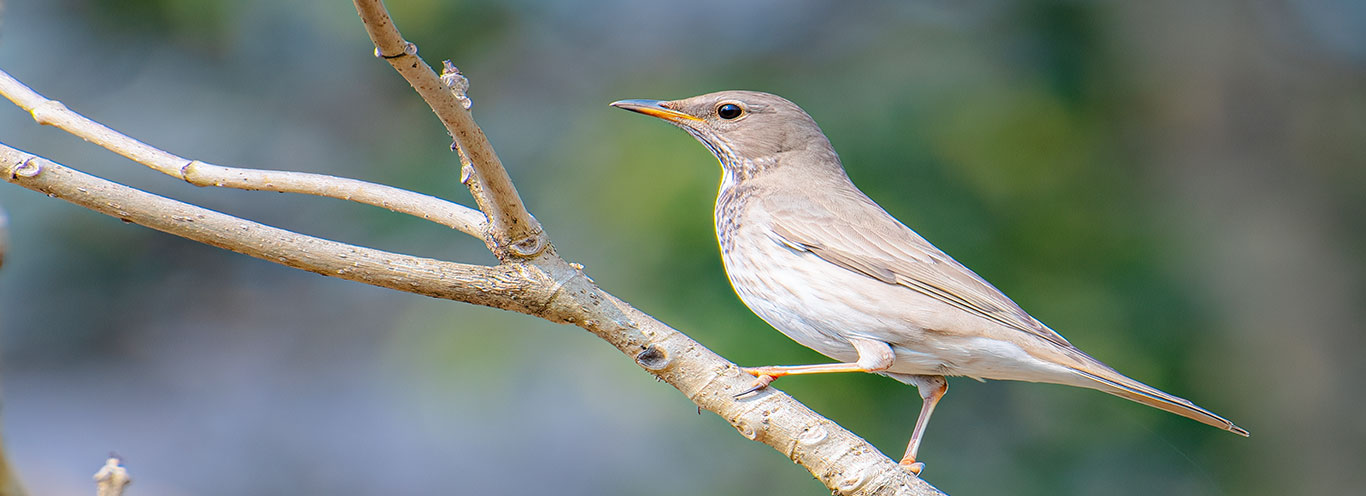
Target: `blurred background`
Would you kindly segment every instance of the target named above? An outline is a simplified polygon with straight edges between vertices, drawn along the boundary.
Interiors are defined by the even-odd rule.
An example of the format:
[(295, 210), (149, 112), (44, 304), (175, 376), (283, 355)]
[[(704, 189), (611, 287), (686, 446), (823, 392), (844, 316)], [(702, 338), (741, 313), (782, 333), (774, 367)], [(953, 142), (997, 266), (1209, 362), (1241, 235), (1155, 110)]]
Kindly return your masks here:
[[(1070, 340), (1122, 372), (1223, 414), (1253, 432), (1249, 440), (1097, 392), (1038, 384), (954, 380), (925, 440), (926, 478), (949, 494), (1345, 494), (1366, 492), (1366, 365), (1366, 266), (1366, 4), (1345, 0), (1170, 2), (1041, 1), (927, 2), (636, 2), (391, 0), (395, 21), (433, 66), (449, 57), (471, 78), (475, 113), (526, 199), (566, 259), (582, 263), (600, 285), (742, 365), (824, 362), (769, 328), (734, 298), (720, 266), (710, 220), (719, 167), (702, 146), (665, 123), (607, 107), (621, 98), (680, 98), (724, 88), (776, 92), (802, 105), (823, 126), (856, 183), (900, 219), (988, 279)], [(136, 481), (131, 494), (826, 494), (809, 474), (766, 446), (750, 442), (586, 332), (516, 314), (389, 291), (288, 269), (124, 223), (12, 185), (0, 184), (0, 205), (9, 212), (11, 246), (0, 281), (0, 380), (7, 451), (31, 494), (90, 494), (92, 474), (112, 449), (124, 456)], [(176, 154), (222, 164), (330, 173), (405, 187), (470, 204), (442, 128), (402, 79), (375, 57), (350, 3), (253, 0), (7, 1), (0, 23), (0, 68), (74, 110)], [(8, 103), (0, 106), (0, 140), (107, 178), (259, 221), (347, 242), (463, 262), (493, 262), (480, 241), (412, 218), (326, 199), (190, 187), (33, 121)], [(915, 391), (883, 377), (843, 375), (787, 379), (777, 386), (894, 455), (902, 453), (920, 402)]]

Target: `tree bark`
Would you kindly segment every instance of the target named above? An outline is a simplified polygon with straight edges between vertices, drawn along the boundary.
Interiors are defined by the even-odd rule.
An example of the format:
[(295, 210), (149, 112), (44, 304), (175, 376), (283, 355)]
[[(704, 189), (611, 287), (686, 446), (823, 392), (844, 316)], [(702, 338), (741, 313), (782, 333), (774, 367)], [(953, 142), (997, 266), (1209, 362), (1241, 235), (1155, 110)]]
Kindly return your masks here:
[(380, 1), (354, 1), (379, 56), (389, 62), (419, 93), (449, 131), (469, 168), (464, 179), (481, 210), (477, 212), (446, 201), (390, 187), (330, 176), (224, 167), (178, 157), (118, 133), (28, 89), (0, 71), (0, 93), (31, 113), (39, 124), (52, 125), (160, 171), (199, 185), (313, 194), (374, 205), (432, 220), (481, 238), (502, 263), (495, 266), (470, 265), (382, 251), (309, 236), (227, 215), (98, 178), (0, 143), (0, 176), (8, 182), (127, 221), (271, 262), (321, 274), (412, 293), (494, 307), (579, 326), (613, 345), (650, 373), (674, 387), (699, 406), (726, 418), (744, 437), (767, 444), (806, 468), (837, 495), (935, 495), (943, 493), (907, 472), (867, 442), (774, 388), (735, 398), (752, 385), (752, 377), (697, 342), (604, 291), (583, 274), (582, 267), (561, 259), (538, 222), (529, 214), (488, 141), (463, 104), (463, 89), (447, 85), (416, 53), (415, 45), (403, 40)]

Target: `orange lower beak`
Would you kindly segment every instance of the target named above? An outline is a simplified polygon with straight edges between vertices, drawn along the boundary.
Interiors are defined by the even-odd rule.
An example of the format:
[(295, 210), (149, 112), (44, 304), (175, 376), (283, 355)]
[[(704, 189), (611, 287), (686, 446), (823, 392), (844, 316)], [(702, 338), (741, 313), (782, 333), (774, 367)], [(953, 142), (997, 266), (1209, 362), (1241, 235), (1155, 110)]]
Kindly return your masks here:
[(669, 108), (664, 105), (670, 102), (657, 100), (639, 99), (633, 99), (629, 100), (622, 100), (611, 103), (611, 106), (659, 118), (676, 123), (681, 123), (684, 121), (701, 121), (703, 120), (692, 115)]

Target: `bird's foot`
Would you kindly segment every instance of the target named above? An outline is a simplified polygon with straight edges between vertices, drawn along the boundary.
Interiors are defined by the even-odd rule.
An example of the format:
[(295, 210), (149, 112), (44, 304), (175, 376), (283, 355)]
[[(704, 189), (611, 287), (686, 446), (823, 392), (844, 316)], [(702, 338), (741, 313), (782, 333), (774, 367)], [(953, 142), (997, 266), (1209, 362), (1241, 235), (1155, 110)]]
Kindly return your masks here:
[(926, 465), (922, 462), (917, 462), (912, 459), (903, 459), (898, 464), (905, 470), (918, 477), (923, 471)]
[(755, 375), (755, 382), (751, 387), (733, 396), (736, 398), (739, 398), (767, 388), (777, 377), (750, 369), (742, 369), (746, 372)]

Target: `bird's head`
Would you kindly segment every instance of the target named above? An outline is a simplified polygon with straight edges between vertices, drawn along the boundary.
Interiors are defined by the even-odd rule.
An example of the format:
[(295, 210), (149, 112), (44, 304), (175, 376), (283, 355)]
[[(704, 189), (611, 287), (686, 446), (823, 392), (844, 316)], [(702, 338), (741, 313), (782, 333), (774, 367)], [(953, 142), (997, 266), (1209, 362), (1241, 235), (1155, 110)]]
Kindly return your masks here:
[(798, 106), (779, 96), (760, 92), (732, 90), (717, 92), (674, 101), (648, 100), (624, 100), (613, 102), (612, 106), (663, 119), (683, 129), (705, 145), (718, 159), (726, 170), (748, 176), (779, 164), (813, 162), (808, 160), (784, 160), (786, 154), (813, 154), (835, 158), (828, 141), (814, 120)]

